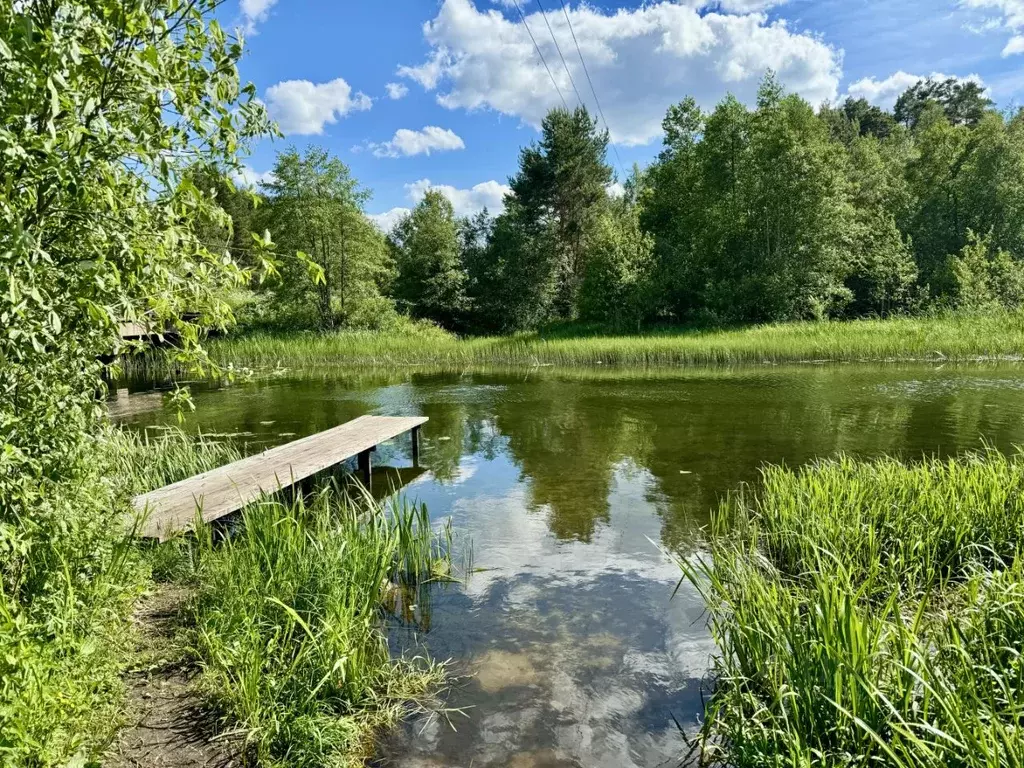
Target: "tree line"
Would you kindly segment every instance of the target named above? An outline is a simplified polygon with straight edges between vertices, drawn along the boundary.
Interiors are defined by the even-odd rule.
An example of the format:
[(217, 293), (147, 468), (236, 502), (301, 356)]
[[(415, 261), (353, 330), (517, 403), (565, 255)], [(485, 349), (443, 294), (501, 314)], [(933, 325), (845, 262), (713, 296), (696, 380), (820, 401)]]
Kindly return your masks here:
[(430, 191), (388, 234), (378, 231), (363, 212), (369, 194), (353, 179), (346, 165), (319, 148), (279, 156), (271, 180), (254, 195), (239, 193), (210, 175), (235, 225), (230, 244), (243, 264), (249, 233), (269, 230), (280, 255), (280, 274), (257, 288), (256, 317), (301, 328), (374, 327), (400, 314), (464, 333), (507, 333), (552, 323), (577, 321), (630, 330), (650, 324), (713, 324), (889, 315), (949, 307), (973, 310), (1017, 306), (1024, 298), (1024, 116), (999, 113), (974, 82), (922, 80), (900, 97), (892, 113), (855, 98), (816, 110), (767, 74), (752, 108), (729, 96), (707, 113), (690, 97), (670, 107), (663, 122), (664, 146), (655, 161), (618, 184), (607, 158), (609, 137), (585, 108), (552, 110), (542, 122), (540, 139), (523, 149), (501, 213), (459, 218), (442, 192)]

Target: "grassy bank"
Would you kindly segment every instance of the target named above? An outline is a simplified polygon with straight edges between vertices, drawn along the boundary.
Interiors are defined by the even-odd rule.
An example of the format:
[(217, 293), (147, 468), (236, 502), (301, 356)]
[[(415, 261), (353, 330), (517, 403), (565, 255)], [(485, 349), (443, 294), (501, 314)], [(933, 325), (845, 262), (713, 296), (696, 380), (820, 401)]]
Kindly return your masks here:
[[(618, 366), (719, 365), (822, 361), (942, 359), (963, 360), (981, 357), (1016, 357), (1024, 352), (1024, 314), (961, 315), (840, 322), (784, 323), (725, 330), (668, 330), (639, 335), (606, 335), (583, 333), (520, 334), (516, 336), (460, 339), (438, 330), (422, 330), (412, 333), (341, 332), (330, 334), (247, 334), (215, 340), (208, 345), (211, 359), (220, 364), (262, 369), (321, 369), (333, 366), (426, 365), (440, 367), (553, 365), (566, 367), (602, 365)], [(164, 355), (127, 362), (131, 368), (174, 367)]]
[(135, 542), (129, 502), (132, 494), (217, 466), (234, 453), (224, 444), (196, 444), (180, 435), (158, 441), (147, 440), (109, 427), (85, 444), (74, 484), (51, 496), (48, 504), (35, 519), (54, 534), (39, 537), (35, 547), (0, 551), (0, 765), (32, 767), (84, 764), (106, 747), (120, 721), (124, 690), (120, 674), (129, 660), (132, 644), (129, 617), (133, 604), (149, 583), (149, 566)]
[(1008, 458), (994, 452), (958, 460), (906, 466), (889, 459), (865, 464), (845, 458), (794, 471), (767, 468), (762, 491), (729, 499), (714, 517), (710, 558), (683, 563), (686, 574), (705, 594), (720, 654), (713, 670), (714, 689), (701, 739), (708, 763), (738, 766), (884, 765), (889, 766), (1003, 766), (1024, 764), (1024, 696), (1024, 495), (1024, 456)]
[(123, 672), (134, 660), (132, 609), (139, 597), (154, 587), (154, 578), (190, 588), (195, 596), (187, 605), (180, 651), (203, 667), (202, 694), (220, 712), (223, 729), (243, 732), (254, 765), (347, 765), (364, 757), (379, 727), (389, 724), (442, 677), (440, 668), (422, 660), (391, 660), (383, 631), (386, 614), (418, 602), (419, 589), (436, 574), (448, 572), (447, 545), (432, 532), (424, 509), (398, 505), (384, 509), (368, 498), (356, 502), (331, 489), (322, 491), (310, 504), (267, 501), (248, 508), (238, 534), (217, 544), (208, 531), (190, 543), (179, 541), (157, 546), (141, 545), (135, 540), (131, 496), (225, 464), (241, 456), (236, 445), (193, 438), (174, 431), (155, 439), (108, 427), (89, 445), (78, 484), (63, 495), (66, 505), (52, 511), (74, 534), (55, 539), (48, 549), (3, 554), (3, 568), (33, 587), (34, 601), (20, 603), (10, 581), (0, 582), (0, 763), (17, 768), (96, 764), (125, 721)]
[(189, 609), (190, 634), (204, 672), (202, 687), (232, 728), (242, 729), (250, 755), (259, 766), (359, 766), (371, 754), (374, 738), (442, 679), (444, 669), (422, 659), (391, 659), (384, 631), (384, 616), (405, 598), (412, 603), (430, 580), (449, 573), (447, 546), (434, 535), (425, 509), (396, 502), (385, 509), (369, 498), (356, 502), (328, 488), (309, 501), (258, 503), (244, 510), (238, 535), (216, 546), (208, 536), (199, 543), (195, 581), (197, 593)]
[[(223, 729), (244, 735), (244, 750), (252, 764), (263, 766), (359, 765), (371, 753), (375, 737), (441, 681), (444, 669), (423, 659), (391, 659), (385, 633), (386, 616), (411, 604), (425, 605), (429, 582), (450, 573), (450, 535), (433, 532), (426, 509), (399, 501), (378, 502), (368, 496), (354, 497), (329, 484), (310, 497), (287, 502), (270, 499), (246, 507), (232, 536), (221, 538), (205, 527), (194, 540), (180, 540), (147, 549), (146, 559), (156, 576), (193, 589), (183, 616), (185, 650), (201, 667), (201, 693), (220, 715)], [(147, 490), (238, 458), (239, 450), (230, 444), (192, 438), (174, 431), (154, 442), (115, 431), (121, 476), (134, 478), (132, 492)]]

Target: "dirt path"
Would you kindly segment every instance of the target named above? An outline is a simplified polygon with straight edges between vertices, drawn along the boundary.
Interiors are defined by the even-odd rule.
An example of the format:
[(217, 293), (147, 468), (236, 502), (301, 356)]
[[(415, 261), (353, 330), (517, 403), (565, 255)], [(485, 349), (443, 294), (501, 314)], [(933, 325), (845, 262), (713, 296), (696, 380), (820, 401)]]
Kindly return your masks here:
[(216, 719), (204, 707), (194, 688), (195, 671), (181, 655), (173, 642), (181, 610), (188, 593), (180, 587), (161, 585), (155, 593), (142, 600), (135, 614), (139, 639), (139, 662), (128, 674), (128, 693), (129, 723), (121, 732), (105, 763), (106, 768), (236, 768), (245, 764), (239, 755), (239, 741), (216, 733)]

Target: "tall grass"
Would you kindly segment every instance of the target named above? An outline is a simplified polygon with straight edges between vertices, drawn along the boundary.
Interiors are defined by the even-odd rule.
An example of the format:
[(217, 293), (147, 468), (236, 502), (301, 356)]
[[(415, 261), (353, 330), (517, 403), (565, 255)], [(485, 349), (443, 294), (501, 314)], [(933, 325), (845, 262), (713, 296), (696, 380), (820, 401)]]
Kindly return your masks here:
[(686, 577), (699, 587), (709, 604), (711, 628), (720, 648), (713, 675), (715, 687), (700, 738), (706, 763), (738, 766), (878, 765), (883, 766), (1007, 766), (1024, 764), (1024, 516), (1024, 456), (1006, 457), (992, 451), (960, 459), (905, 466), (889, 459), (865, 463), (845, 458), (794, 471), (774, 467), (764, 470), (764, 490), (733, 496), (714, 517), (709, 557), (682, 562)]
[(61, 534), (28, 551), (0, 550), (1, 572), (13, 574), (11, 579), (0, 578), (0, 766), (35, 768), (46, 766), (88, 765), (107, 745), (119, 720), (124, 694), (121, 672), (131, 657), (130, 612), (135, 601), (148, 586), (148, 567), (135, 539), (135, 519), (129, 503), (131, 495), (210, 468), (236, 454), (229, 446), (196, 440), (175, 432), (156, 441), (107, 426), (84, 446), (76, 479), (44, 502), (41, 496), (33, 512), (37, 521), (47, 515)]
[[(211, 528), (203, 527), (196, 539), (180, 539), (143, 549), (155, 578), (187, 583), (195, 592), (184, 617), (185, 637), (203, 669), (202, 691), (223, 714), (227, 727), (245, 733), (246, 750), (256, 764), (267, 766), (359, 765), (370, 751), (377, 730), (394, 722), (410, 704), (425, 696), (443, 677), (443, 667), (421, 659), (391, 659), (384, 624), (389, 612), (426, 621), (430, 583), (450, 574), (451, 529), (433, 530), (425, 507), (398, 500), (378, 502), (367, 494), (330, 485), (289, 502), (270, 498), (246, 508), (230, 536), (215, 539)], [(106, 439), (121, 496), (143, 492), (236, 460), (243, 454), (237, 445), (169, 430), (158, 437), (113, 429)]]
[(328, 488), (309, 501), (255, 503), (245, 509), (236, 534), (217, 544), (207, 530), (199, 545), (198, 592), (190, 611), (197, 655), (204, 669), (204, 688), (232, 725), (244, 732), (251, 756), (263, 766), (361, 765), (370, 750), (375, 732), (391, 723), (444, 676), (442, 668), (424, 660), (391, 659), (384, 630), (386, 605), (392, 604), (399, 589), (416, 591), (437, 574), (448, 573), (448, 546), (432, 531), (425, 508), (397, 502), (384, 507), (367, 497), (356, 500)]
[[(621, 366), (725, 365), (817, 361), (941, 359), (962, 360), (984, 357), (1016, 357), (1024, 353), (1024, 314), (1010, 313), (986, 315), (954, 315), (841, 322), (791, 322), (724, 330), (668, 330), (639, 335), (566, 335), (522, 334), (506, 337), (460, 339), (440, 331), (397, 334), (370, 332), (340, 332), (332, 334), (250, 334), (216, 340), (209, 345), (210, 357), (221, 365), (262, 369), (320, 369), (336, 366), (428, 365), (438, 367), (550, 365), (567, 367), (600, 365)], [(174, 370), (172, 360), (159, 351), (149, 356), (126, 361), (127, 373)]]
[(328, 488), (311, 500), (286, 504), (271, 499), (247, 508), (235, 534), (215, 543), (209, 528), (196, 539), (153, 546), (137, 543), (130, 497), (238, 459), (239, 447), (171, 430), (158, 437), (107, 427), (90, 445), (81, 482), (64, 495), (68, 508), (53, 509), (53, 515), (81, 515), (89, 525), (78, 525), (73, 549), (66, 540), (47, 563), (25, 562), (55, 580), (27, 610), (0, 589), (0, 765), (21, 768), (97, 764), (121, 723), (125, 689), (120, 676), (132, 659), (132, 607), (151, 584), (149, 575), (185, 583), (196, 591), (188, 609), (185, 634), (204, 669), (203, 689), (232, 726), (244, 730), (254, 763), (269, 766), (355, 765), (368, 752), (376, 729), (390, 723), (443, 677), (443, 668), (423, 660), (391, 659), (383, 629), (387, 610), (422, 618), (430, 581), (450, 573), (450, 532), (433, 532), (425, 508), (396, 502), (385, 507), (369, 498), (353, 498)]
[(107, 476), (122, 496), (131, 496), (146, 492), (210, 470), (242, 458), (244, 452), (240, 446), (230, 441), (217, 440), (200, 435), (190, 435), (179, 429), (165, 429), (158, 435), (118, 428), (110, 428), (103, 435), (103, 449), (107, 457)]

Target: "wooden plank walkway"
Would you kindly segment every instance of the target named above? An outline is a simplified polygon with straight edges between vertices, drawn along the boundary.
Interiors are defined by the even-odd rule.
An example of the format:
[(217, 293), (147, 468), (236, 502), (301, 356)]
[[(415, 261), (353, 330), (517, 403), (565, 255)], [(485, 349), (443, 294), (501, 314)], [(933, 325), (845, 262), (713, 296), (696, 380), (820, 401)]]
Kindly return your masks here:
[[(179, 336), (179, 331), (173, 322), (168, 322), (157, 324), (144, 318), (141, 322), (137, 321), (122, 320), (118, 322), (120, 339), (142, 341), (155, 339), (160, 336), (173, 338)], [(195, 322), (200, 318), (199, 314), (192, 312), (186, 312), (180, 318), (187, 322)]]
[(177, 532), (190, 530), (199, 510), (203, 520), (208, 522), (241, 509), (264, 494), (278, 491), (354, 457), (358, 457), (364, 484), (369, 485), (370, 454), (379, 444), (412, 431), (414, 464), (418, 463), (418, 435), (420, 427), (429, 420), (425, 417), (399, 417), (364, 416), (317, 434), (303, 438), (134, 498), (133, 505), (136, 511), (147, 515), (141, 536), (164, 541)]

